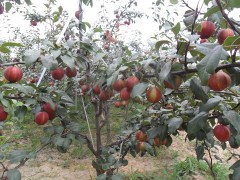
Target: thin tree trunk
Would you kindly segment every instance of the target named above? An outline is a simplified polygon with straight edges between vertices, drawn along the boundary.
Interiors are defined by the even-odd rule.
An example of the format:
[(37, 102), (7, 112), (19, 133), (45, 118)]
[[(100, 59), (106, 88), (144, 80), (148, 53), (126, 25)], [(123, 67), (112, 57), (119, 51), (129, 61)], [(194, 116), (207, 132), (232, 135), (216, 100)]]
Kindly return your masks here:
[(107, 138), (106, 143), (109, 144), (110, 144), (112, 139), (111, 136), (111, 132), (110, 117), (110, 108), (108, 104), (105, 108), (105, 120), (106, 124)]

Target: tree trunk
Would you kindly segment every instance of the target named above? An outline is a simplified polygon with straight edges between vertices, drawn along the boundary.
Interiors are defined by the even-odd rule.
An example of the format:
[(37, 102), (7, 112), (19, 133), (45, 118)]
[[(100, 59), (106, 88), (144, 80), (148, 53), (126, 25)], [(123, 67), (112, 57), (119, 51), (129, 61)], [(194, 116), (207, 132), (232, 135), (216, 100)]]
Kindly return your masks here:
[(111, 136), (111, 132), (110, 117), (110, 108), (108, 104), (105, 108), (105, 120), (106, 124), (107, 138), (106, 143), (109, 144), (110, 144), (112, 139)]

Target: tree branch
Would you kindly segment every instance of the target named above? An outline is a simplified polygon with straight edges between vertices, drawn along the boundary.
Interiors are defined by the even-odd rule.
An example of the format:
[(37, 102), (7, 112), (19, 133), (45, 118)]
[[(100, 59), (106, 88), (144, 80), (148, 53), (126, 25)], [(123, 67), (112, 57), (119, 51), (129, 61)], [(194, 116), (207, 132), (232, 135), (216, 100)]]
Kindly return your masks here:
[(98, 154), (97, 153), (93, 146), (93, 145), (90, 139), (86, 136), (81, 134), (77, 134), (77, 136), (79, 136), (83, 138), (87, 141), (87, 144), (89, 149), (96, 158)]
[(221, 4), (220, 0), (215, 0), (219, 8), (221, 13), (224, 18), (228, 23), (233, 30), (239, 34), (237, 35), (240, 35), (240, 31), (236, 28), (233, 22), (228, 16), (225, 12)]
[[(24, 159), (20, 162), (21, 163), (17, 165), (14, 169), (17, 169), (24, 165), (30, 158), (26, 158)], [(46, 144), (45, 144), (36, 151), (36, 153), (40, 152), (40, 151), (50, 144), (50, 142)]]
[[(196, 68), (192, 69), (190, 69), (178, 71), (174, 71), (170, 73), (173, 75), (183, 75), (192, 73), (196, 73), (198, 72)], [(222, 69), (226, 69), (236, 67), (240, 67), (240, 62), (235, 62), (237, 63), (226, 64), (218, 66), (215, 71), (218, 71)], [(147, 74), (149, 75), (144, 75), (145, 78), (149, 78), (154, 77), (157, 75), (151, 74)]]

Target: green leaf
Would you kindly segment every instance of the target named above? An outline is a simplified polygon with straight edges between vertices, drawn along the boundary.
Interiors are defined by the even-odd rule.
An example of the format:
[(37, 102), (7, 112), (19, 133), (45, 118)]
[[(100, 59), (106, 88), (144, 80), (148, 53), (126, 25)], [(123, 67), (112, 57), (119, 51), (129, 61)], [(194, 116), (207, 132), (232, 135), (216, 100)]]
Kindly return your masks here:
[(119, 174), (115, 174), (112, 176), (112, 180), (123, 180), (122, 176)]
[(62, 145), (62, 148), (67, 149), (69, 149), (69, 145), (70, 146), (72, 141), (70, 140), (72, 139), (65, 138)]
[(51, 143), (51, 138), (47, 136), (43, 137), (42, 136), (40, 140), (43, 145), (44, 143), (44, 145), (49, 143), (50, 141)]
[(175, 36), (179, 34), (181, 27), (179, 22), (171, 29), (172, 31), (175, 35)]
[(156, 41), (155, 48), (157, 52), (158, 52), (161, 46), (165, 44), (169, 44), (171, 42), (167, 40), (162, 40), (157, 42)]
[(186, 54), (185, 53), (185, 51), (187, 47), (188, 42), (184, 41), (178, 41), (177, 44), (177, 54), (182, 55)]
[(204, 125), (206, 122), (208, 118), (208, 113), (204, 112), (199, 112), (201, 113), (198, 113), (195, 117), (190, 120), (187, 127), (187, 131), (189, 134), (193, 134), (197, 132), (203, 127), (204, 127)]
[(18, 91), (23, 93), (27, 95), (33, 94), (35, 91), (35, 89), (33, 87), (24, 85), (22, 84), (5, 84), (1, 86), (7, 88), (12, 88), (17, 90)]
[(25, 52), (23, 56), (23, 59), (25, 62), (27, 66), (29, 66), (35, 62), (37, 61), (37, 60), (40, 56), (40, 50), (29, 50), (25, 51)]
[(149, 143), (145, 142), (144, 143), (144, 148), (149, 154), (153, 156), (154, 155), (154, 151), (153, 148)]
[(107, 175), (105, 174), (101, 174), (95, 178), (97, 179), (95, 180), (106, 180), (107, 179)]
[(4, 46), (17, 47), (23, 47), (25, 46), (20, 43), (10, 42), (5, 42), (1, 45)]
[(202, 100), (205, 104), (208, 100), (208, 96), (207, 93), (206, 93), (201, 85), (200, 81), (195, 77), (196, 78), (193, 78), (190, 82), (190, 88), (195, 96), (196, 98)]
[(21, 174), (19, 170), (17, 169), (11, 169), (7, 171), (7, 176), (8, 180), (21, 180)]
[(234, 111), (224, 111), (223, 114), (224, 114), (224, 118), (228, 119), (228, 120), (233, 126), (237, 131), (240, 135), (240, 117), (238, 113)]
[(12, 7), (12, 3), (8, 2), (6, 2), (5, 5), (6, 12), (10, 12), (9, 11)]
[(70, 124), (66, 126), (71, 130), (71, 131), (75, 133), (79, 133), (81, 130), (81, 125), (79, 123), (75, 122), (70, 122)]
[(170, 118), (172, 119), (168, 120), (167, 124), (168, 122), (168, 132), (171, 134), (175, 132), (176, 132), (176, 130), (180, 127), (183, 122), (182, 118), (178, 117), (173, 117), (175, 118)]
[(215, 6), (208, 9), (208, 10), (204, 15), (203, 19), (205, 19), (207, 17), (211, 16), (213, 14), (219, 12), (217, 11), (221, 11), (220, 10), (218, 6)]
[(178, 0), (170, 0), (170, 3), (173, 4), (177, 4), (178, 2)]
[(102, 59), (106, 54), (104, 53), (97, 53), (94, 57), (93, 59), (94, 63), (95, 63)]
[(240, 37), (238, 36), (230, 36), (226, 38), (223, 44), (224, 49), (228, 50), (232, 50), (236, 48), (240, 48)]
[(238, 168), (234, 168), (233, 171), (234, 169), (233, 174), (230, 175), (231, 178), (229, 179), (234, 180), (239, 180), (240, 178), (240, 167), (236, 167)]
[(190, 42), (191, 43), (192, 43), (199, 39), (199, 35), (187, 35), (186, 37)]
[(161, 69), (161, 72), (159, 73), (159, 77), (161, 80), (165, 80), (168, 76), (169, 75), (171, 70), (171, 66), (172, 62), (168, 62), (166, 63), (165, 63)]
[(210, 1), (211, 2), (213, 0), (204, 0), (205, 5), (208, 5)]
[(211, 74), (215, 73), (215, 70), (219, 63), (223, 49), (221, 45), (216, 46), (208, 55), (206, 55), (197, 65), (197, 69), (203, 71), (204, 69), (205, 73), (207, 73)]
[(18, 163), (24, 159), (26, 158), (29, 153), (28, 151), (22, 150), (12, 150), (14, 151), (10, 152), (10, 158), (9, 158), (11, 163)]
[(15, 117), (17, 117), (19, 119), (23, 119), (24, 118), (26, 113), (27, 113), (27, 107), (23, 105), (24, 106), (17, 106), (15, 109), (14, 113)]
[(61, 50), (59, 49), (55, 49), (57, 50), (51, 50), (51, 54), (52, 54), (54, 59), (55, 59), (61, 55)]
[(58, 61), (52, 58), (54, 57), (50, 56), (46, 55), (47, 56), (41, 56), (41, 61), (44, 67), (45, 67), (49, 70), (54, 69), (58, 67)]
[(61, 56), (62, 61), (69, 67), (72, 68), (76, 67), (75, 66), (74, 58), (72, 56), (64, 55), (65, 56)]
[(4, 53), (8, 53), (11, 52), (10, 49), (7, 48), (3, 46), (0, 46), (0, 52)]
[(52, 135), (51, 140), (55, 146), (60, 146), (60, 148), (63, 144), (65, 140), (65, 138), (62, 138), (60, 134), (57, 134), (53, 136)]
[(137, 96), (141, 96), (146, 90), (148, 86), (148, 84), (144, 83), (139, 83), (135, 85), (132, 90), (131, 94), (130, 94), (132, 98), (136, 97)]
[(21, 4), (21, 0), (15, 0), (16, 3), (20, 5)]
[(32, 5), (31, 0), (25, 0), (26, 4), (28, 5)]
[(229, 6), (233, 8), (240, 8), (240, 4), (239, 1), (235, 0), (229, 0)]
[(229, 169), (235, 169), (240, 167), (240, 160), (236, 161), (234, 164), (233, 163)]
[(219, 104), (221, 101), (221, 99), (219, 98), (213, 98), (209, 99), (206, 103), (201, 105), (200, 107), (200, 111), (203, 111), (208, 112), (212, 109), (219, 105)]
[(204, 156), (205, 152), (204, 154), (204, 147), (202, 145), (198, 145), (200, 146), (196, 146), (198, 147), (194, 150), (196, 150), (197, 158), (198, 160), (202, 160)]

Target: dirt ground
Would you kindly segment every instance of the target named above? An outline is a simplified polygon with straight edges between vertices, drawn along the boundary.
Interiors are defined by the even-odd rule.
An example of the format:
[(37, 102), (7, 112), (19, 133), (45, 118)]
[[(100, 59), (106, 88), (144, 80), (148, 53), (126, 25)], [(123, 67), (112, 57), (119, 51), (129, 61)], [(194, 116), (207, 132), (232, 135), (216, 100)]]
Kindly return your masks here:
[[(67, 153), (64, 154), (58, 153), (56, 149), (46, 148), (39, 153), (36, 159), (30, 160), (22, 167), (19, 169), (21, 172), (23, 180), (88, 180), (96, 178), (95, 172), (91, 165), (91, 158), (74, 159)], [(142, 157), (132, 158), (134, 157), (128, 156), (127, 158), (129, 162), (128, 166), (120, 168), (119, 171), (120, 173), (129, 174), (135, 172), (153, 172), (162, 168), (171, 167), (176, 160), (180, 161), (184, 160), (187, 156), (195, 156), (195, 152), (194, 148), (193, 143), (189, 142), (184, 142), (185, 134), (180, 134), (180, 136), (174, 137), (172, 146), (168, 148), (162, 148), (158, 157), (152, 157), (149, 155)], [(230, 155), (229, 151), (225, 150), (224, 151), (219, 149), (220, 150), (216, 149), (214, 153), (226, 160)], [(200, 176), (196, 175), (191, 178), (194, 179), (199, 180), (204, 179)], [(234, 161), (235, 159), (231, 160)]]

